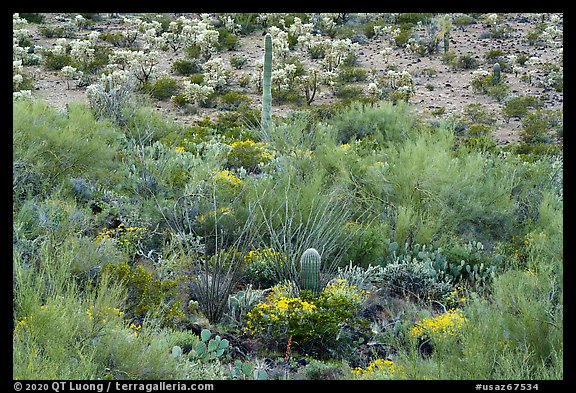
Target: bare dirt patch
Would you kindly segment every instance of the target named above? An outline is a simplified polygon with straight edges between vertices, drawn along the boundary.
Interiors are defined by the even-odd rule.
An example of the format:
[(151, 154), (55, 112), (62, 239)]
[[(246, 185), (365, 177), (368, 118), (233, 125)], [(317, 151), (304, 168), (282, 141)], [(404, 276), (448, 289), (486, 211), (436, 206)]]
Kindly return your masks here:
[[(408, 70), (415, 78), (415, 95), (409, 99), (416, 111), (427, 117), (440, 117), (460, 114), (467, 104), (478, 103), (495, 114), (494, 140), (502, 144), (518, 141), (521, 123), (516, 119), (505, 120), (501, 114), (504, 103), (494, 98), (474, 92), (471, 86), (471, 70), (459, 70), (442, 63), (441, 51), (431, 56), (418, 57), (403, 48), (394, 47), (387, 61), (380, 53), (389, 44), (377, 38), (359, 44), (357, 64), (382, 75), (386, 72), (387, 66), (392, 64), (399, 70)], [(483, 56), (489, 51), (499, 49), (506, 55), (512, 54), (517, 55), (522, 54), (558, 64), (563, 72), (562, 62), (559, 62), (558, 48), (548, 45), (529, 43), (526, 37), (527, 32), (534, 27), (534, 20), (522, 14), (504, 14), (504, 22), (510, 26), (510, 35), (505, 38), (486, 38), (487, 27), (479, 22), (462, 28), (452, 27), (450, 34), (450, 48), (458, 55), (473, 54), (484, 69), (490, 69)], [(232, 73), (230, 89), (240, 91), (251, 99), (253, 107), (258, 108), (261, 102), (261, 96), (250, 87), (244, 89), (237, 84), (242, 75), (256, 73), (256, 63), (263, 58), (263, 34), (261, 30), (249, 35), (240, 36), (237, 50), (220, 52), (214, 55), (223, 58)], [(87, 102), (85, 88), (69, 87), (57, 71), (49, 71), (40, 65), (25, 67), (26, 71), (33, 76), (35, 89), (33, 94), (58, 107), (64, 107), (67, 103), (75, 101)], [(511, 94), (519, 96), (531, 95), (544, 97), (544, 109), (563, 110), (563, 93), (522, 80), (520, 75), (508, 72), (505, 80)], [(154, 107), (172, 119), (190, 124), (195, 120), (207, 116), (214, 117), (218, 115), (215, 109), (205, 108), (192, 116), (179, 110), (169, 101), (156, 101)], [(121, 18), (104, 17), (101, 21), (96, 22), (87, 30), (82, 31), (77, 38), (81, 38), (93, 30), (101, 32), (115, 32), (123, 30)], [(157, 67), (174, 77), (171, 67), (174, 60), (185, 57), (181, 54), (170, 51), (163, 52), (161, 62)], [(38, 25), (29, 25), (36, 46), (46, 48), (53, 46), (57, 38), (44, 38), (39, 32)], [(323, 87), (312, 105), (332, 102), (336, 100), (329, 88)], [(246, 65), (238, 70), (231, 67), (229, 60), (231, 55), (243, 53), (248, 59)], [(56, 24), (70, 16), (65, 14), (45, 14), (45, 25)], [(273, 115), (282, 115), (295, 108), (293, 104), (273, 106)], [(302, 49), (295, 49), (295, 53), (306, 65), (313, 61)], [(355, 82), (360, 86), (366, 87), (367, 83)]]

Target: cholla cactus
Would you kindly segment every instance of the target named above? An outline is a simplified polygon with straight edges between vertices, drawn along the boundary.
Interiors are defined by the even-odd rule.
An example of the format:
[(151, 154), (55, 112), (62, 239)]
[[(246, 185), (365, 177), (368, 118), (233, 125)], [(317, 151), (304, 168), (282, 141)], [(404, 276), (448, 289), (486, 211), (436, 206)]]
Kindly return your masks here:
[(302, 255), (300, 260), (301, 268), (300, 274), (301, 276), (301, 288), (305, 290), (309, 290), (316, 295), (320, 292), (320, 277), (321, 257), (317, 250), (313, 248), (308, 248)]
[(189, 81), (184, 81), (183, 86), (183, 94), (187, 101), (192, 103), (197, 106), (200, 106), (205, 103), (209, 95), (214, 92), (214, 88), (210, 86), (196, 84)]
[(223, 60), (220, 58), (216, 58), (207, 61), (203, 64), (205, 79), (204, 84), (212, 88), (216, 91), (222, 92), (226, 89), (228, 85), (228, 81), (230, 74), (229, 70), (226, 67)]
[(326, 71), (337, 71), (339, 67), (350, 54), (354, 54), (357, 50), (359, 46), (358, 43), (353, 43), (350, 39), (346, 39), (334, 40), (325, 40), (324, 45), (326, 50), (324, 58), (322, 60), (322, 65)]
[(83, 76), (83, 72), (71, 66), (64, 66), (60, 71), (60, 75), (65, 79), (67, 87), (67, 89), (70, 89), (70, 81), (79, 79)]

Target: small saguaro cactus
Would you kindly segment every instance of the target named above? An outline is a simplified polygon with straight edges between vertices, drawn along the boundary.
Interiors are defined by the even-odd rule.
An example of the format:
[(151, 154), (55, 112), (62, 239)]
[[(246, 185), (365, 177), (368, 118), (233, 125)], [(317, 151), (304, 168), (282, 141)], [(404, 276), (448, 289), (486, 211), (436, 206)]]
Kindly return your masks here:
[(317, 250), (313, 248), (305, 250), (300, 259), (301, 269), (300, 273), (301, 277), (301, 289), (310, 290), (314, 295), (318, 295), (320, 288), (320, 277), (321, 257)]
[(493, 85), (498, 85), (500, 82), (500, 72), (501, 68), (499, 63), (497, 61), (494, 65), (493, 76), (493, 80), (492, 78)]
[(443, 45), (444, 53), (446, 53), (449, 51), (450, 39), (449, 33), (448, 32), (443, 35)]
[(262, 129), (267, 133), (268, 133), (271, 120), (271, 111), (272, 103), (271, 86), (272, 64), (272, 38), (269, 32), (265, 37), (265, 52), (264, 57), (263, 80), (262, 86), (263, 90), (262, 103)]

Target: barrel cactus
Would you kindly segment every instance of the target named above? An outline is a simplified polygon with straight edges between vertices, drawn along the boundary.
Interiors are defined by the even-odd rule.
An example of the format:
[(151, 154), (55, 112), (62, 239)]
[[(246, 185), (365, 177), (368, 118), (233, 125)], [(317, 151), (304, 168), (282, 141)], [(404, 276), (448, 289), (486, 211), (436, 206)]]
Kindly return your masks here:
[(500, 72), (501, 68), (499, 63), (495, 63), (494, 65), (493, 74), (493, 78), (492, 80), (494, 85), (498, 85), (500, 82)]
[(314, 295), (318, 295), (320, 290), (320, 277), (321, 257), (317, 250), (313, 248), (308, 248), (302, 255), (300, 259), (301, 268), (300, 272), (301, 278), (301, 289), (310, 290)]
[(271, 110), (272, 104), (271, 85), (272, 63), (272, 39), (270, 33), (267, 33), (265, 37), (265, 51), (264, 58), (263, 81), (262, 86), (263, 90), (262, 103), (262, 129), (267, 133), (269, 132), (269, 128), (271, 121)]

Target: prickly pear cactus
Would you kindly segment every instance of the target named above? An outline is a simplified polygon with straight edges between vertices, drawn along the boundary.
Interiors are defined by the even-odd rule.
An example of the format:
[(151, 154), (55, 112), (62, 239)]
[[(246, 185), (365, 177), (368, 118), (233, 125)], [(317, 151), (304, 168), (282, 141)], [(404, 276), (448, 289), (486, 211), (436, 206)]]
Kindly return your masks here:
[(264, 60), (263, 81), (262, 85), (263, 89), (262, 106), (262, 128), (267, 134), (271, 121), (271, 110), (272, 104), (271, 85), (272, 63), (272, 40), (271, 36), (268, 32), (265, 37), (265, 49)]
[(321, 257), (317, 250), (313, 248), (308, 248), (302, 255), (300, 260), (301, 268), (300, 275), (301, 273), (301, 289), (310, 290), (314, 295), (318, 295), (320, 290), (320, 277)]

